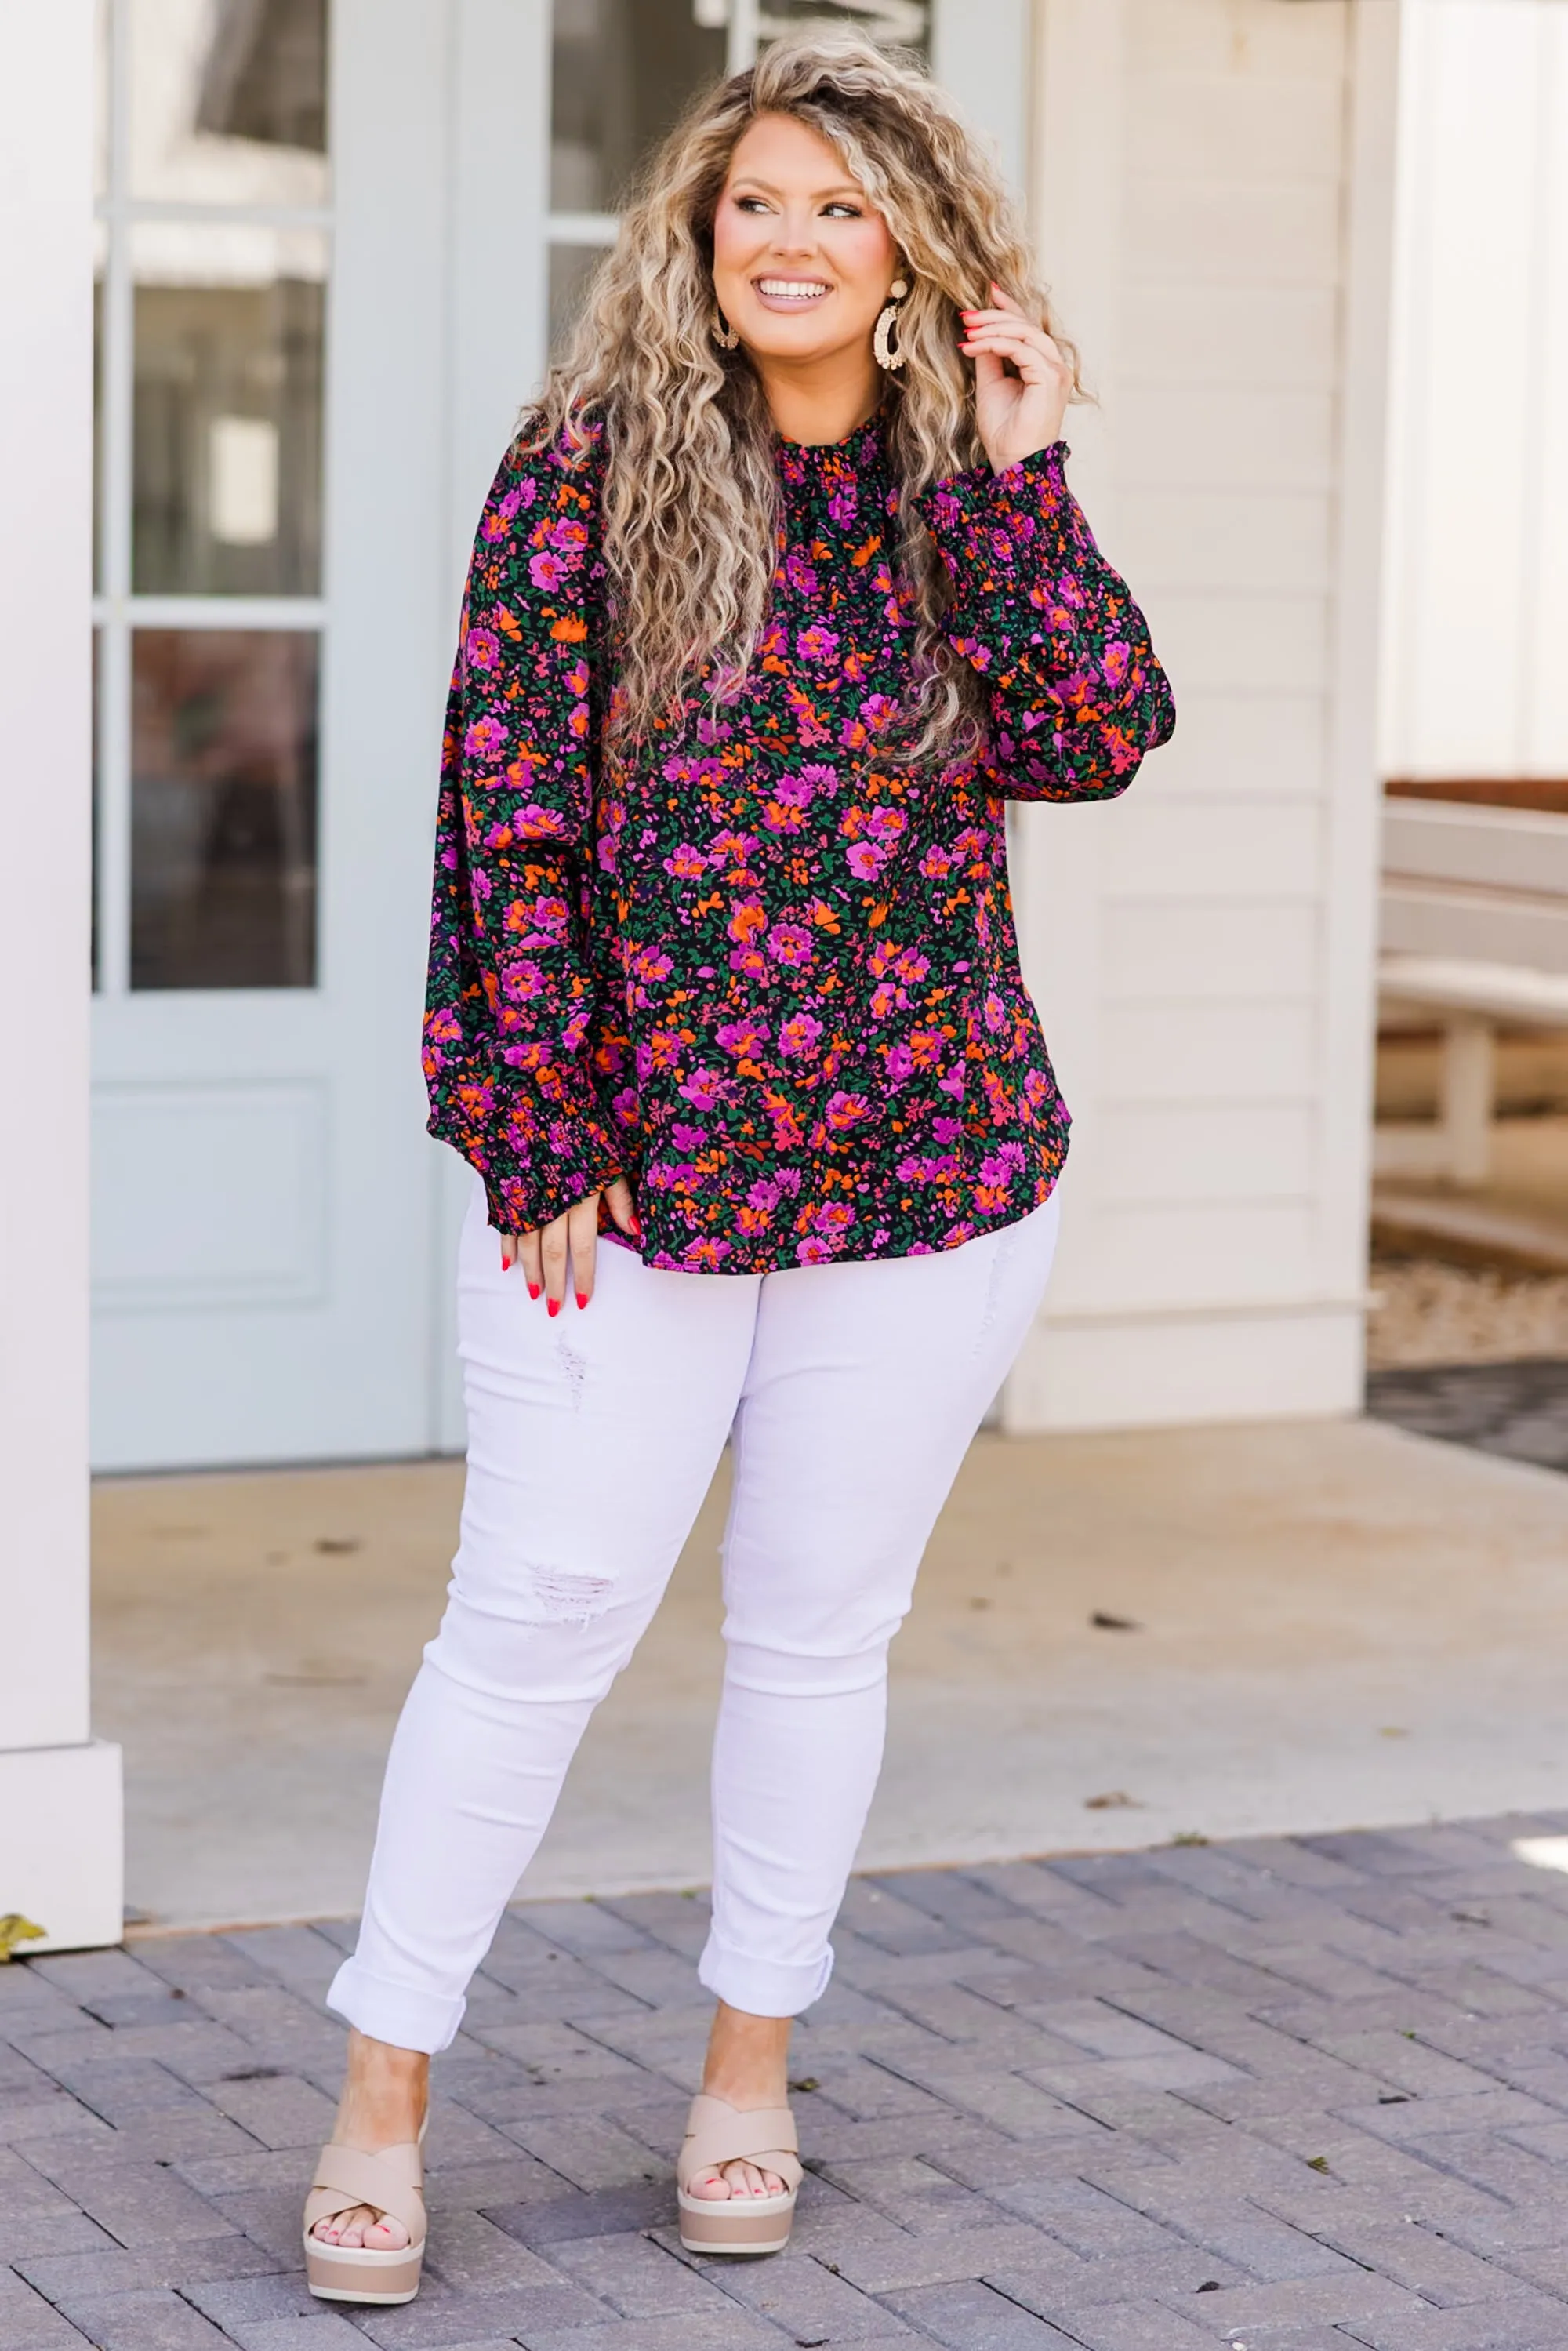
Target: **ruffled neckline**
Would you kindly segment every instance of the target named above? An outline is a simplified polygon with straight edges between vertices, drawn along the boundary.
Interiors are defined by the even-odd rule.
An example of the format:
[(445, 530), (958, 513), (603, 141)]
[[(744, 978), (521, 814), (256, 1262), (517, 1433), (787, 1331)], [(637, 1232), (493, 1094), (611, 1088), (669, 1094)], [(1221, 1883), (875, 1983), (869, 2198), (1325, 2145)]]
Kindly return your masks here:
[(779, 439), (776, 444), (776, 462), (782, 479), (803, 485), (820, 483), (826, 485), (879, 467), (885, 452), (886, 431), (883, 413), (880, 410), (840, 441), (820, 444), (804, 444)]

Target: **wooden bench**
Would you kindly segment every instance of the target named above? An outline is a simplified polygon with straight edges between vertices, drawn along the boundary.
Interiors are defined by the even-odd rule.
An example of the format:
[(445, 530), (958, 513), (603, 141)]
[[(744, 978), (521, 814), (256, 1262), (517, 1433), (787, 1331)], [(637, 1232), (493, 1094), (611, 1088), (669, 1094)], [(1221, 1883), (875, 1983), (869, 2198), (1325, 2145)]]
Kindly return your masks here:
[(1568, 1028), (1568, 815), (1392, 799), (1385, 803), (1379, 991), (1382, 1021), (1437, 1020), (1444, 1038), (1439, 1118), (1432, 1129), (1385, 1128), (1375, 1138), (1375, 1171), (1381, 1176), (1443, 1176), (1460, 1185), (1482, 1185), (1490, 1171), (1496, 1030), (1500, 1027)]

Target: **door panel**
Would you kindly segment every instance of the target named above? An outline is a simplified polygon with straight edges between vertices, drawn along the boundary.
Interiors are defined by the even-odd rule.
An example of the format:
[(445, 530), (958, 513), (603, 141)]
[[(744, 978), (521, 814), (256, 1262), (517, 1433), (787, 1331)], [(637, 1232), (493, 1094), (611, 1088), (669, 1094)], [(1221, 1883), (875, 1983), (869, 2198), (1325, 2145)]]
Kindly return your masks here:
[(99, 1186), (93, 1200), (95, 1285), (101, 1312), (322, 1304), (328, 1291), (325, 1249), (329, 1091), (319, 1081), (225, 1087), (217, 1085), (100, 1084), (96, 1100)]

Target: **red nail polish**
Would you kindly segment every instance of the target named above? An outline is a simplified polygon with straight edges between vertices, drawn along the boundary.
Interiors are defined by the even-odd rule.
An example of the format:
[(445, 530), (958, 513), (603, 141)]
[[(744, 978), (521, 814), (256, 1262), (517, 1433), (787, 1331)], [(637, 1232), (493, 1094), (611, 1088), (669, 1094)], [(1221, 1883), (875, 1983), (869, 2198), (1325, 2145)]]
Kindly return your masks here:
[(580, 1311), (585, 1309), (590, 1302), (588, 1293), (576, 1292), (576, 1302)]
[(531, 1301), (537, 1301), (541, 1293), (541, 1286), (531, 1281), (528, 1283), (528, 1294)]
[(552, 1298), (548, 1302), (548, 1313), (550, 1318), (554, 1318), (560, 1311), (562, 1301)]

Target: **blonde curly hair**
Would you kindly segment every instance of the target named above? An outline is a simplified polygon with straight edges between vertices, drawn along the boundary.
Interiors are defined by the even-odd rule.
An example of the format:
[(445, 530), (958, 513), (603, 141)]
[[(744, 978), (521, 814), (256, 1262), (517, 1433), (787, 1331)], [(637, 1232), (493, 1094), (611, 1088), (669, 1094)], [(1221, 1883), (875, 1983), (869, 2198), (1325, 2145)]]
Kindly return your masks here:
[(589, 447), (601, 431), (607, 458), (601, 521), (616, 642), (612, 738), (631, 745), (680, 713), (695, 687), (721, 702), (744, 681), (763, 620), (777, 558), (776, 434), (759, 381), (743, 350), (722, 351), (711, 335), (714, 214), (737, 141), (758, 115), (789, 115), (826, 140), (887, 223), (912, 287), (897, 322), (904, 369), (888, 380), (884, 409), (890, 458), (902, 496), (895, 565), (915, 611), (915, 696), (896, 733), (908, 759), (966, 756), (980, 739), (979, 683), (940, 631), (949, 580), (915, 504), (930, 485), (982, 461), (969, 365), (956, 350), (956, 310), (988, 304), (993, 281), (1055, 333), (1019, 214), (995, 165), (916, 58), (820, 26), (774, 44), (753, 67), (702, 94), (653, 157), (623, 214), (617, 242), (594, 276), (581, 316), (519, 434), (522, 448)]

